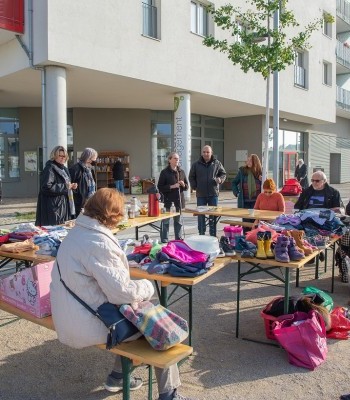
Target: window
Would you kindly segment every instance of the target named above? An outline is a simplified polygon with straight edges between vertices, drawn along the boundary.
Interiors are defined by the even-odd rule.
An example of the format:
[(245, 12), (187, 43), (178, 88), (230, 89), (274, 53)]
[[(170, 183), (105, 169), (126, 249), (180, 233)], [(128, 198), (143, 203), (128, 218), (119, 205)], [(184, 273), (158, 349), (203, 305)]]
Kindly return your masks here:
[(191, 145), (191, 163), (197, 160), (201, 155), (201, 150), (203, 146), (208, 145), (212, 147), (214, 156), (222, 162), (224, 162), (223, 158), (224, 154), (224, 119), (220, 118), (191, 114), (191, 134), (192, 138)]
[(145, 0), (142, 2), (143, 14), (143, 35), (153, 38), (159, 39), (158, 38), (158, 8), (155, 0)]
[(329, 20), (329, 14), (325, 13), (324, 12), (322, 25), (323, 33), (323, 34), (331, 38), (332, 36), (332, 24), (330, 22), (326, 22)]
[(298, 87), (306, 88), (307, 87), (306, 80), (307, 76), (306, 72), (307, 58), (307, 53), (299, 51), (296, 52), (294, 67), (294, 84)]
[(208, 34), (208, 14), (205, 5), (197, 1), (192, 0), (191, 3), (191, 32), (195, 33), (202, 36), (207, 36)]
[(332, 86), (332, 65), (329, 63), (324, 61), (323, 64), (323, 84), (330, 86)]
[(19, 162), (19, 124), (18, 113), (16, 109), (0, 109), (0, 178), (4, 180), (18, 179), (20, 175)]
[(152, 154), (152, 177), (155, 177), (157, 182), (161, 170), (167, 166), (167, 158), (172, 150), (173, 137), (172, 136), (172, 121), (173, 117), (172, 112), (164, 111), (153, 111), (151, 117), (151, 132)]

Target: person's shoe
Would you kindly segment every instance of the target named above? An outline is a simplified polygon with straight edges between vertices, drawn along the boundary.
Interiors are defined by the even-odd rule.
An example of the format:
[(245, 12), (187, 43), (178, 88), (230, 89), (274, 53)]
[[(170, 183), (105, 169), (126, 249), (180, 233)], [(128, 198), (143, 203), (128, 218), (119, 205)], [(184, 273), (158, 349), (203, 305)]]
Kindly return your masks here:
[(173, 398), (171, 399), (174, 400), (194, 400), (194, 399), (187, 397), (184, 396), (179, 394), (177, 391), (177, 389), (175, 389), (175, 393)]
[(320, 252), (319, 255), (319, 261), (324, 262), (325, 260), (325, 254), (322, 252)]
[(221, 244), (219, 244), (219, 255), (218, 253), (217, 258), (221, 258), (225, 257), (225, 253), (221, 246)]
[[(110, 374), (111, 375), (108, 375), (106, 383), (105, 382), (104, 387), (107, 391), (112, 392), (118, 392), (123, 390), (123, 378), (119, 379), (115, 378)], [(142, 386), (143, 382), (141, 378), (130, 377), (130, 391), (134, 391), (138, 389)]]
[(223, 235), (220, 239), (220, 246), (224, 252), (225, 254), (225, 256), (232, 256), (236, 255), (236, 253), (228, 238), (224, 236)]
[(257, 235), (257, 249), (256, 258), (261, 259), (267, 259), (267, 255), (266, 255), (264, 243), (265, 241), (265, 232), (258, 232)]
[(253, 258), (255, 257), (253, 252), (249, 251), (251, 250), (244, 249), (243, 251), (242, 249), (241, 256), (243, 258)]

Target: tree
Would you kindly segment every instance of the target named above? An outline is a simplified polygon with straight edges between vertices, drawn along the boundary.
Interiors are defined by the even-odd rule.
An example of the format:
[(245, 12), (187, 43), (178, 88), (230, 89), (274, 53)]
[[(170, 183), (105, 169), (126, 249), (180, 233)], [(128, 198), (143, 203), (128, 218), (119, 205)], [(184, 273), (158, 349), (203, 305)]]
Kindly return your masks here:
[[(266, 178), (268, 163), (269, 102), (269, 79), (272, 72), (284, 70), (288, 66), (294, 63), (296, 51), (310, 49), (309, 40), (311, 34), (322, 26), (323, 19), (327, 22), (333, 22), (333, 17), (327, 14), (309, 23), (293, 36), (287, 33), (294, 30), (300, 26), (292, 11), (287, 10), (288, 0), (250, 0), (246, 1), (255, 8), (244, 11), (239, 7), (229, 4), (215, 9), (213, 4), (207, 7), (208, 12), (212, 15), (215, 25), (225, 31), (229, 32), (228, 38), (220, 40), (211, 35), (205, 38), (203, 44), (226, 54), (229, 60), (235, 65), (239, 65), (244, 72), (252, 71), (260, 73), (267, 82), (266, 101), (266, 126), (263, 162), (264, 177)], [(275, 12), (279, 12), (279, 25), (277, 30), (271, 23)]]

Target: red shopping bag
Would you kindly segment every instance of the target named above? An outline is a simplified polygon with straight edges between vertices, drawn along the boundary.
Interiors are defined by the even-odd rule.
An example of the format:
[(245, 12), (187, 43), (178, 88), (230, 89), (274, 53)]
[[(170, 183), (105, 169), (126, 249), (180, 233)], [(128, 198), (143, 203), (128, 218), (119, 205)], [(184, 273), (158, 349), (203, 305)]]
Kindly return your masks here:
[(318, 366), (325, 361), (328, 349), (327, 349), (325, 324), (322, 317), (318, 312), (311, 310), (309, 313), (297, 312), (292, 315), (281, 322), (277, 322), (273, 331), (275, 337), (280, 344), (288, 352), (288, 360), (291, 364), (308, 369), (313, 370)]
[(349, 338), (350, 332), (350, 321), (345, 315), (344, 311), (345, 311), (343, 307), (337, 307), (330, 313), (331, 321), (331, 330), (327, 332), (327, 338), (340, 339), (341, 339), (345, 340)]

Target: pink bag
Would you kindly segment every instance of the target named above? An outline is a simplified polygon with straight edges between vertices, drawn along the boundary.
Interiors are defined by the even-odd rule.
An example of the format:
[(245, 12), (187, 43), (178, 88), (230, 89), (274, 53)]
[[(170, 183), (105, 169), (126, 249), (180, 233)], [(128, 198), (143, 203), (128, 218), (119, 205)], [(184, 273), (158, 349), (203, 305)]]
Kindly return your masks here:
[(246, 233), (246, 240), (247, 240), (257, 245), (257, 233), (260, 232), (271, 231), (272, 241), (276, 242), (277, 238), (279, 235), (275, 230), (264, 225), (262, 225), (257, 228), (251, 230)]
[(276, 322), (275, 328), (273, 331), (275, 337), (280, 344), (288, 353), (288, 360), (291, 364), (312, 370), (325, 361), (327, 353), (326, 331), (324, 322), (322, 316), (317, 312), (312, 309), (309, 313), (297, 312), (280, 322)]
[(173, 240), (168, 242), (166, 246), (162, 247), (162, 251), (170, 257), (185, 263), (192, 264), (192, 263), (205, 262), (209, 259), (209, 254), (204, 253), (193, 249), (187, 245), (184, 241), (178, 240)]

